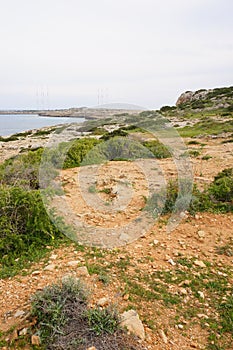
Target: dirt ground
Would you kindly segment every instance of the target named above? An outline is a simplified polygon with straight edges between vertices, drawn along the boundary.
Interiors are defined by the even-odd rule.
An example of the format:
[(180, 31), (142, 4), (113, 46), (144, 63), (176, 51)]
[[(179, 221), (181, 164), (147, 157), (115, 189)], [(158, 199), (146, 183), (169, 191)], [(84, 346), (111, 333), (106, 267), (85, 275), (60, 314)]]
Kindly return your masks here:
[[(153, 225), (148, 231), (142, 234), (130, 236), (129, 241), (123, 239), (121, 246), (117, 251), (117, 256), (111, 256), (112, 248), (105, 256), (106, 264), (110, 260), (113, 264), (121, 260), (130, 259), (131, 265), (127, 267), (127, 273), (133, 275), (135, 267), (140, 270), (150, 274), (157, 270), (173, 271), (174, 267), (172, 263), (180, 253), (190, 258), (194, 258), (199, 261), (208, 261), (220, 267), (228, 265), (232, 272), (233, 266), (233, 257), (216, 253), (215, 247), (227, 244), (233, 235), (233, 214), (220, 215), (207, 213), (202, 213), (193, 217), (188, 214), (184, 215), (179, 225), (170, 233), (166, 233), (166, 225), (160, 220)], [(86, 225), (108, 229), (112, 228), (120, 232), (121, 227), (133, 222), (145, 203), (144, 198), (148, 193), (148, 182), (142, 171), (132, 162), (109, 162), (98, 170), (98, 176), (87, 184), (85, 190), (86, 196), (81, 194), (81, 190), (77, 181), (78, 169), (69, 169), (62, 172), (59, 179), (63, 185), (67, 205), (71, 208), (72, 215), (67, 219), (70, 224), (75, 216)], [(68, 274), (81, 277), (91, 289), (93, 294), (89, 304), (94, 305), (101, 297), (107, 297), (111, 303), (117, 304), (121, 311), (127, 308), (129, 303), (129, 296), (123, 292), (123, 286), (118, 277), (118, 270), (113, 267), (111, 271), (111, 283), (103, 284), (95, 273), (88, 275), (80, 276), (76, 266), (90, 266), (98, 261), (98, 254), (94, 251), (80, 251), (73, 245), (52, 250), (49, 260), (35, 264), (28, 270), (14, 277), (0, 280), (0, 331), (5, 331), (23, 320), (19, 317), (15, 317), (16, 312), (20, 310), (27, 312), (30, 307), (30, 298), (32, 294)], [(142, 300), (139, 313), (142, 318), (146, 315), (155, 321), (155, 327), (150, 328), (145, 324), (146, 339), (143, 344), (149, 349), (155, 350), (198, 349), (204, 349), (207, 339), (207, 331), (201, 328), (198, 322), (187, 326), (185, 333), (179, 326), (170, 324), (174, 309), (163, 308), (161, 312), (157, 313), (160, 303), (155, 301), (153, 305)], [(197, 149), (201, 152), (199, 156), (191, 159), (194, 175), (194, 181), (201, 187), (210, 182), (218, 172), (233, 165), (233, 143), (223, 144), (223, 138), (208, 138), (196, 140), (206, 144), (200, 149), (200, 145), (190, 145), (189, 149)], [(165, 178), (169, 178), (177, 173), (172, 160), (166, 159), (157, 161), (164, 174)], [(56, 208), (62, 213), (62, 202), (56, 199)], [(132, 193), (127, 191), (126, 181), (130, 181)], [(209, 161), (201, 158), (206, 155), (210, 156)], [(166, 339), (161, 335), (161, 331), (166, 332)], [(117, 186), (124, 181), (123, 187)], [(103, 203), (100, 211), (98, 204)], [(44, 267), (52, 265), (50, 270)], [(144, 257), (151, 257), (146, 262)], [(200, 232), (205, 233), (200, 238)], [(119, 209), (113, 211), (112, 207)], [(177, 287), (172, 285), (171, 289)]]

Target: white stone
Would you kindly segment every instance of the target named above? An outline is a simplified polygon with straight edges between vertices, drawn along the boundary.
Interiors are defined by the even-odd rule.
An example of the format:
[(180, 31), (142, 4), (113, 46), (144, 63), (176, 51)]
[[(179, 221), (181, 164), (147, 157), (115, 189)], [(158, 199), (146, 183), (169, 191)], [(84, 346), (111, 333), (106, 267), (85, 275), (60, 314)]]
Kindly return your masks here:
[(57, 259), (58, 255), (54, 254), (53, 253), (50, 257), (51, 260), (53, 260)]
[(200, 297), (200, 298), (204, 299), (205, 297), (203, 292), (202, 291), (198, 291), (198, 293)]
[(19, 331), (19, 336), (25, 336), (27, 334), (28, 330), (28, 328), (23, 328), (23, 329)]
[(143, 340), (145, 339), (145, 331), (142, 323), (136, 311), (131, 309), (132, 310), (126, 311), (121, 315), (121, 319), (120, 326), (122, 327), (126, 327), (128, 331)]
[(102, 307), (108, 305), (109, 303), (109, 299), (105, 297), (102, 298), (97, 301), (97, 305)]
[(206, 266), (204, 262), (199, 260), (195, 260), (194, 263), (194, 265), (199, 266), (197, 267), (205, 268)]
[(177, 265), (176, 264), (173, 259), (170, 258), (168, 261), (168, 263), (169, 263), (173, 266)]
[(21, 317), (25, 315), (25, 311), (19, 310), (14, 314), (15, 319), (16, 318)]
[(54, 271), (54, 270), (56, 267), (56, 265), (54, 264), (51, 264), (47, 265), (44, 269), (44, 271)]
[(168, 343), (168, 339), (163, 330), (159, 330), (159, 333), (164, 343), (167, 344)]
[(197, 233), (199, 237), (200, 238), (204, 238), (206, 234), (205, 235), (205, 231), (201, 230), (200, 229)]
[(41, 272), (38, 270), (32, 272), (32, 276), (35, 276), (40, 274)]
[(77, 268), (77, 270), (76, 271), (79, 276), (90, 276), (88, 270), (86, 266), (84, 266)]

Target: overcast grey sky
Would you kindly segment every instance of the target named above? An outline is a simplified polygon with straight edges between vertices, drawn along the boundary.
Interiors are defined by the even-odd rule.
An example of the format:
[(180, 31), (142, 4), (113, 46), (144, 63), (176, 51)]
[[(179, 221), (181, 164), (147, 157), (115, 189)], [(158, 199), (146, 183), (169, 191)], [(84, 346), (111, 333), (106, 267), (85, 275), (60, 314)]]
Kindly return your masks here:
[(98, 105), (98, 89), (100, 93), (100, 102), (109, 103), (116, 102), (137, 104), (149, 108), (158, 108), (164, 105), (173, 104), (182, 91), (233, 85), (233, 23), (232, 19), (233, 7), (233, 0), (86, 0), (0, 0), (0, 43), (1, 47), (0, 60), (0, 109), (11, 108), (41, 108), (43, 104), (52, 108), (87, 106)]

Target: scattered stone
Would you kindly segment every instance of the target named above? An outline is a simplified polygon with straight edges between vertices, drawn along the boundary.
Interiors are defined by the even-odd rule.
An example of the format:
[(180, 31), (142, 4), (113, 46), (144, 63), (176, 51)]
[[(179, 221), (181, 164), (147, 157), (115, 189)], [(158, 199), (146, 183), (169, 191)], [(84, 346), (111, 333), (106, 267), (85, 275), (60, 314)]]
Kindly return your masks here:
[(86, 349), (87, 350), (97, 350), (96, 347), (93, 346)]
[(28, 328), (23, 328), (23, 329), (19, 331), (19, 336), (25, 336), (28, 332)]
[(208, 319), (209, 317), (207, 315), (203, 314), (197, 314), (198, 319), (199, 318), (203, 318)]
[(179, 325), (177, 326), (179, 329), (183, 329), (185, 327), (181, 324), (177, 324)]
[(159, 241), (155, 239), (153, 242), (154, 245), (158, 245), (159, 243)]
[(58, 255), (54, 254), (53, 253), (50, 257), (50, 260), (54, 260), (57, 259)]
[(198, 291), (198, 293), (200, 297), (200, 298), (204, 299), (205, 297), (203, 292), (202, 291)]
[(14, 318), (16, 318), (21, 317), (25, 315), (25, 311), (21, 310), (19, 310), (14, 314)]
[(31, 338), (31, 343), (32, 345), (39, 346), (41, 344), (40, 337), (35, 335), (32, 335)]
[(44, 271), (54, 271), (56, 267), (56, 265), (54, 264), (51, 264), (47, 265), (44, 269)]
[(79, 276), (90, 276), (88, 270), (86, 266), (84, 266), (77, 268), (77, 270), (76, 271)]
[(205, 237), (206, 234), (205, 231), (201, 230), (197, 232), (199, 238), (201, 238), (201, 239)]
[(168, 263), (169, 263), (173, 266), (177, 265), (176, 264), (173, 259), (170, 258), (168, 261)]
[(131, 309), (132, 310), (126, 311), (121, 315), (121, 319), (120, 326), (122, 327), (126, 327), (130, 333), (131, 333), (143, 340), (145, 339), (145, 331), (142, 323), (136, 311)]
[(32, 276), (35, 276), (40, 274), (41, 272), (38, 270), (36, 270), (32, 272)]
[(168, 343), (168, 339), (163, 330), (159, 330), (159, 334), (161, 337), (164, 343), (167, 344)]
[(181, 212), (180, 215), (181, 218), (187, 218), (187, 214), (185, 212)]
[(180, 290), (180, 294), (185, 295), (187, 295), (187, 290), (185, 288), (181, 288)]
[(109, 304), (109, 299), (105, 297), (102, 298), (97, 301), (97, 305), (101, 307), (103, 307)]
[(195, 260), (194, 263), (194, 265), (199, 266), (197, 267), (205, 268), (206, 266), (204, 262), (199, 260)]
[(76, 260), (78, 261), (69, 261), (67, 264), (67, 266), (73, 267), (77, 267), (80, 262), (81, 261)]

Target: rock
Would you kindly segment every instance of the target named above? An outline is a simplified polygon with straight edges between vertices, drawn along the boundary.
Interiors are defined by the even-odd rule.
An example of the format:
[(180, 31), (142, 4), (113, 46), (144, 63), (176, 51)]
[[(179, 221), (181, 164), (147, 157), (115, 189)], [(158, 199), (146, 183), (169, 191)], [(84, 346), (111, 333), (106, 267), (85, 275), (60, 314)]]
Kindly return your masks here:
[(131, 310), (126, 311), (121, 315), (121, 319), (120, 326), (122, 327), (126, 327), (128, 331), (143, 340), (145, 339), (145, 331), (142, 323), (136, 311), (131, 309)]
[(31, 344), (37, 346), (39, 346), (41, 342), (40, 339), (40, 337), (35, 335), (32, 335), (31, 338)]
[(205, 235), (205, 231), (201, 230), (197, 232), (197, 233), (199, 237), (200, 238), (204, 238), (206, 234)]
[(38, 270), (32, 272), (32, 276), (35, 276), (40, 274), (41, 272)]
[(200, 318), (208, 319), (209, 317), (207, 315), (203, 314), (197, 314), (197, 317)]
[(96, 347), (92, 346), (93, 347), (89, 347), (85, 350), (97, 350)]
[(177, 326), (179, 329), (183, 329), (185, 327), (181, 324), (177, 324), (179, 325)]
[(181, 288), (180, 290), (180, 294), (185, 295), (187, 295), (187, 290), (185, 288)]
[(54, 260), (57, 259), (58, 255), (57, 254), (53, 254), (50, 256), (50, 260)]
[(173, 266), (177, 265), (176, 264), (173, 259), (170, 258), (168, 261), (168, 263), (169, 263)]
[(155, 239), (153, 242), (154, 245), (158, 245), (159, 243), (159, 241)]
[(129, 298), (129, 294), (125, 294), (123, 297), (124, 300), (128, 300)]
[(103, 307), (109, 304), (109, 299), (105, 297), (102, 298), (97, 301), (97, 305), (101, 307)]
[(25, 336), (28, 332), (28, 328), (23, 328), (23, 329), (19, 331), (19, 336)]
[(205, 297), (203, 292), (202, 291), (198, 291), (198, 293), (200, 297), (200, 298), (204, 299)]
[(19, 310), (14, 314), (14, 318), (16, 318), (21, 317), (25, 315), (25, 311), (21, 310)]
[(76, 271), (79, 276), (90, 276), (88, 270), (86, 266), (84, 266), (77, 268), (77, 270)]
[(123, 241), (127, 242), (129, 239), (130, 238), (128, 234), (124, 233), (123, 232), (120, 236), (120, 240)]
[(56, 267), (56, 265), (54, 264), (51, 264), (47, 265), (44, 269), (44, 271), (54, 271)]
[(69, 261), (67, 264), (67, 266), (73, 267), (77, 267), (80, 262), (81, 261), (76, 260), (78, 261)]
[(167, 336), (165, 334), (163, 330), (159, 330), (159, 334), (165, 344), (169, 343), (168, 342)]
[(195, 260), (194, 263), (194, 265), (199, 266), (197, 267), (205, 268), (206, 266), (204, 262), (199, 260)]

